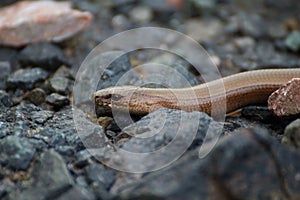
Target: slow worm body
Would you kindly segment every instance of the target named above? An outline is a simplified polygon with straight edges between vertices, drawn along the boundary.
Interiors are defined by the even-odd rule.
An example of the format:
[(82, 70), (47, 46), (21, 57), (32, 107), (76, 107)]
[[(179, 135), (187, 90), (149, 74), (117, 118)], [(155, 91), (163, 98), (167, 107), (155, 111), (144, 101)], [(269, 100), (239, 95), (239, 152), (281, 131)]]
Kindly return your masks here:
[(96, 105), (102, 107), (110, 109), (115, 109), (119, 111), (127, 111), (133, 114), (146, 114), (162, 107), (174, 109), (179, 109), (187, 111), (200, 111), (216, 115), (233, 111), (247, 105), (265, 103), (271, 93), (293, 78), (300, 78), (300, 68), (294, 68), (292, 69), (277, 69), (257, 70), (240, 73), (210, 82), (187, 88), (146, 88), (131, 86), (117, 86), (100, 90), (94, 93), (94, 98)]

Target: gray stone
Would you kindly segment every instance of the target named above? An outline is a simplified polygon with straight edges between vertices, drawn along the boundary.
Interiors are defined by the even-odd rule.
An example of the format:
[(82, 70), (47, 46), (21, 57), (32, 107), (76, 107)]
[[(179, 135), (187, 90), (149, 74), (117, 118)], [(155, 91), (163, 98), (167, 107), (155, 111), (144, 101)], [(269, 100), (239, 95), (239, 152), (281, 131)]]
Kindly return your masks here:
[(8, 93), (5, 92), (0, 90), (0, 108), (3, 107), (12, 107), (13, 105), (12, 99), (11, 98)]
[(149, 23), (153, 17), (153, 15), (152, 10), (148, 7), (144, 7), (140, 6), (132, 9), (129, 13), (129, 15), (132, 21), (137, 23), (142, 24)]
[(71, 102), (70, 101), (68, 97), (55, 93), (50, 94), (52, 95), (47, 96), (46, 101), (48, 103), (53, 106), (57, 109), (58, 109), (67, 105)]
[(116, 59), (105, 69), (100, 69), (101, 73), (101, 75), (99, 83), (97, 87), (97, 91), (98, 90), (112, 86), (114, 86), (125, 73), (132, 69), (132, 66), (128, 59), (127, 55), (120, 56), (122, 52), (117, 51), (119, 52), (111, 52), (104, 54), (103, 54), (99, 57), (100, 61), (97, 62), (103, 63), (102, 64), (107, 62), (106, 60)]
[[(100, 160), (104, 160), (111, 164), (110, 166), (118, 166), (118, 169), (134, 171), (135, 172), (146, 171), (150, 171), (168, 163), (175, 159), (189, 149), (193, 149), (205, 142), (206, 143), (214, 140), (217, 138), (222, 137), (222, 125), (212, 120), (209, 116), (204, 113), (198, 112), (186, 112), (179, 110), (173, 110), (162, 108), (151, 113), (140, 120), (122, 129), (120, 136), (124, 135), (124, 140), (120, 137), (115, 142), (115, 151), (110, 152), (107, 150), (100, 158)], [(133, 157), (131, 153), (136, 154), (149, 155), (146, 153), (156, 152), (150, 155), (151, 159), (146, 156), (137, 158)], [(119, 155), (120, 149), (130, 154)], [(120, 125), (121, 128), (124, 125)]]
[(17, 170), (27, 170), (32, 160), (35, 153), (35, 149), (33, 147), (26, 138), (22, 138), (15, 136), (8, 136), (1, 140), (0, 141), (0, 161), (2, 165), (6, 165), (11, 168)]
[(282, 142), (289, 145), (299, 148), (300, 148), (300, 119), (294, 121), (287, 126), (284, 131), (284, 135), (282, 139)]
[(115, 191), (117, 194), (121, 194), (118, 199), (146, 198), (171, 199), (205, 199), (209, 198), (216, 199), (245, 199), (259, 199), (288, 198), (295, 199), (299, 198), (300, 180), (294, 177), (299, 171), (300, 160), (299, 160), (300, 154), (282, 146), (278, 143), (263, 129), (257, 129), (253, 130), (240, 130), (234, 135), (222, 138), (208, 156), (200, 160), (198, 156), (199, 150), (192, 151), (170, 166), (163, 169), (145, 176), (143, 180), (137, 181), (136, 183), (122, 187)]
[(10, 63), (6, 61), (5, 62), (1, 62), (0, 60), (0, 73), (1, 71), (0, 76), (0, 90), (6, 89), (6, 82), (11, 72), (11, 67)]
[(195, 7), (198, 11), (198, 13), (202, 13), (200, 14), (211, 12), (215, 10), (216, 8), (216, 2), (218, 1), (214, 0), (191, 0), (191, 2)]
[[(220, 126), (220, 124), (215, 123), (209, 116), (204, 113), (198, 112), (190, 112), (190, 113), (178, 110), (173, 110), (162, 108), (147, 115), (137, 122), (124, 128), (122, 132), (131, 136), (138, 136), (141, 134), (145, 134), (152, 137), (143, 138), (135, 137), (132, 138), (126, 142), (121, 143), (123, 149), (127, 150), (131, 152), (137, 152), (141, 153), (152, 152), (158, 149), (172, 141), (175, 137), (179, 137), (177, 132), (180, 128), (180, 135), (185, 137), (181, 139), (182, 145), (186, 144), (189, 136), (192, 137), (193, 131), (196, 131), (193, 139), (194, 143), (202, 144), (201, 143), (206, 135), (206, 132), (211, 122), (216, 127)], [(195, 125), (199, 122), (198, 126), (195, 129)], [(163, 129), (159, 129), (160, 126)]]
[(53, 92), (65, 95), (70, 93), (71, 87), (70, 89), (71, 83), (71, 82), (68, 78), (60, 77), (54, 77), (49, 80), (49, 86), (51, 91), (52, 89), (52, 93)]
[(285, 40), (285, 45), (291, 50), (295, 52), (298, 52), (300, 49), (300, 32), (298, 31), (293, 31), (293, 32), (289, 34)]
[(8, 78), (7, 83), (7, 87), (11, 89), (16, 89), (16, 88), (20, 89), (29, 90), (34, 88), (36, 84), (43, 81), (47, 78), (49, 74), (47, 72), (40, 68), (34, 68), (30, 69), (21, 69), (16, 71)]
[(17, 61), (18, 51), (16, 49), (10, 48), (0, 47), (0, 62), (8, 62), (11, 67), (11, 71), (12, 71), (18, 68), (19, 66), (18, 62)]
[(38, 67), (42, 68), (46, 70), (55, 70), (59, 67), (64, 64), (69, 65), (69, 64), (62, 50), (58, 47), (50, 43), (36, 43), (38, 44), (33, 44), (28, 46), (21, 51), (19, 55), (19, 61), (23, 67), (27, 67), (29, 66), (34, 67)]
[(108, 191), (112, 185), (115, 181), (115, 179), (114, 175), (110, 169), (106, 169), (102, 164), (93, 163), (86, 168), (86, 172), (88, 180), (91, 182), (95, 182), (98, 184), (102, 184)]
[(76, 186), (74, 187), (73, 187), (69, 190), (62, 194), (57, 198), (54, 199), (59, 200), (64, 200), (68, 199), (77, 200), (94, 200), (96, 199), (93, 193), (87, 189), (82, 187)]
[(45, 102), (46, 97), (46, 93), (43, 89), (39, 88), (36, 88), (32, 90), (33, 91), (28, 92), (25, 98), (27, 100), (35, 105), (39, 105)]
[(18, 199), (31, 199), (35, 196), (39, 199), (51, 199), (58, 198), (73, 187), (74, 182), (68, 170), (67, 169), (63, 159), (60, 155), (53, 150), (48, 150), (40, 156), (39, 160), (35, 163), (34, 168), (32, 172), (32, 176), (34, 180), (33, 185), (19, 193), (13, 194), (10, 195)]
[(238, 16), (239, 22), (239, 27), (242, 32), (244, 35), (248, 35), (255, 38), (260, 38), (266, 35), (267, 32), (263, 18), (259, 15), (255, 13), (251, 14), (244, 13), (240, 13)]
[(39, 124), (43, 124), (54, 115), (53, 111), (41, 110), (43, 111), (37, 111), (32, 113), (31, 118), (35, 123)]

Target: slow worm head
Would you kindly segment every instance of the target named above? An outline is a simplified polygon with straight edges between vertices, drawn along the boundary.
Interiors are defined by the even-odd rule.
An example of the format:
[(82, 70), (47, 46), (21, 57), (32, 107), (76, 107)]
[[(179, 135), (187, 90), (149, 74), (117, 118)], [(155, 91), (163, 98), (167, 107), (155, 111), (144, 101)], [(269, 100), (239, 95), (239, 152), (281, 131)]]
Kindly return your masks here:
[[(174, 89), (168, 88), (146, 88), (131, 86), (120, 86), (108, 88), (95, 92), (93, 97), (97, 106), (122, 111), (127, 111), (133, 114), (146, 114), (162, 107), (174, 109), (179, 109), (187, 111), (201, 111), (211, 115), (212, 106), (216, 106), (214, 114), (220, 114), (233, 111), (247, 105), (263, 103), (267, 101), (268, 96), (282, 85), (286, 83), (293, 78), (300, 78), (300, 68), (295, 68), (291, 69), (279, 69), (257, 70), (235, 74), (224, 78), (187, 88), (178, 88)], [(220, 88), (218, 87), (224, 88), (223, 92), (217, 89), (215, 90), (211, 88)]]

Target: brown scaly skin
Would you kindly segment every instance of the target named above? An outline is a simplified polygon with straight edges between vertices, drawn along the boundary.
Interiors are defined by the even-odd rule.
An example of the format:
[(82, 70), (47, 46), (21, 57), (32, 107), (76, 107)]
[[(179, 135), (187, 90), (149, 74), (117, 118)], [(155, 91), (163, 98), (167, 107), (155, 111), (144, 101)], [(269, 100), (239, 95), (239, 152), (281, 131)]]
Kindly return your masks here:
[(108, 88), (95, 92), (93, 97), (97, 106), (122, 111), (128, 111), (132, 114), (143, 115), (163, 107), (174, 109), (179, 109), (187, 111), (200, 111), (205, 112), (210, 115), (216, 115), (230, 112), (245, 106), (254, 104), (265, 103), (271, 93), (293, 78), (300, 78), (300, 68), (296, 68), (292, 69), (278, 69), (258, 70), (236, 74), (220, 79), (188, 88), (180, 88), (176, 89), (166, 88), (144, 88), (132, 86), (121, 86)]

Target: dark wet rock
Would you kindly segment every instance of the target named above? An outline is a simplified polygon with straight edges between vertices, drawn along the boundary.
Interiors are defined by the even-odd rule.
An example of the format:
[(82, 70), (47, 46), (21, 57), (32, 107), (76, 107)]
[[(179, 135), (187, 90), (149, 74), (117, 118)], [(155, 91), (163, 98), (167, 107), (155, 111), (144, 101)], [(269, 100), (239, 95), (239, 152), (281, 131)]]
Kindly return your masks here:
[(295, 52), (296, 52), (300, 51), (300, 32), (298, 31), (294, 31), (288, 35), (285, 41), (285, 46), (286, 44), (287, 48)]
[(58, 47), (50, 43), (40, 43), (36, 44), (33, 44), (28, 46), (21, 51), (19, 55), (19, 61), (23, 67), (27, 67), (29, 66), (34, 67), (38, 67), (43, 68), (43, 69), (52, 71), (57, 69), (59, 67), (64, 64), (69, 66), (69, 64), (62, 50)]
[(16, 88), (20, 89), (29, 90), (34, 88), (36, 84), (43, 81), (47, 78), (49, 74), (47, 72), (40, 68), (34, 68), (30, 69), (21, 69), (16, 71), (8, 78), (7, 83), (7, 87), (10, 89), (16, 89)]
[(0, 60), (0, 73), (1, 71), (0, 76), (0, 90), (6, 89), (6, 82), (8, 78), (11, 73), (11, 66), (9, 62), (1, 62)]
[(0, 161), (2, 165), (7, 166), (15, 170), (27, 170), (32, 160), (35, 153), (35, 149), (33, 147), (26, 138), (22, 138), (15, 136), (8, 136), (0, 140)]
[(300, 179), (295, 179), (295, 175), (300, 164), (299, 158), (300, 154), (282, 146), (267, 134), (265, 130), (258, 129), (253, 131), (246, 130), (231, 136), (223, 137), (208, 156), (203, 159), (198, 158), (199, 151), (197, 150), (191, 152), (172, 165), (160, 171), (155, 172), (148, 175), (142, 180), (130, 185), (125, 186), (123, 189), (117, 190), (120, 195), (121, 192), (121, 199), (127, 199), (147, 197), (166, 199), (205, 199), (209, 198), (218, 199), (243, 199), (246, 197), (250, 199), (274, 198), (275, 197), (297, 199), (299, 196)]
[[(104, 63), (108, 61), (104, 61), (107, 60), (115, 59), (106, 69), (102, 70), (102, 75), (101, 75), (97, 89), (98, 90), (112, 86), (116, 85), (120, 78), (127, 72), (132, 69), (132, 66), (126, 54), (119, 57), (120, 56), (122, 52), (117, 51), (119, 52), (110, 52), (102, 55), (99, 59), (103, 59), (103, 61), (100, 61), (100, 63)], [(126, 81), (130, 82), (130, 79)]]
[(5, 92), (0, 90), (0, 108), (3, 107), (12, 107), (13, 105), (12, 99), (11, 98), (9, 94)]
[(60, 77), (54, 77), (49, 80), (49, 86), (51, 91), (57, 93), (65, 95), (70, 93), (71, 89), (71, 82), (68, 78)]
[(60, 197), (64, 193), (71, 189), (74, 183), (72, 178), (70, 174), (67, 169), (63, 159), (60, 155), (53, 150), (48, 150), (40, 156), (39, 160), (35, 163), (34, 168), (32, 172), (32, 177), (34, 181), (32, 186), (19, 193), (15, 193), (11, 194), (12, 198), (19, 199), (32, 199), (33, 196), (37, 196), (41, 199), (51, 199)]
[(284, 135), (282, 139), (282, 143), (283, 143), (299, 148), (300, 146), (300, 119), (294, 121), (287, 126), (284, 131)]
[(37, 88), (33, 89), (34, 90), (28, 92), (25, 98), (27, 100), (35, 105), (39, 105), (45, 102), (46, 97), (46, 93), (43, 89), (39, 88)]
[(52, 93), (52, 94), (46, 97), (46, 102), (53, 106), (54, 106), (54, 108), (58, 109), (63, 107), (69, 104), (70, 102), (69, 98), (65, 96), (55, 93)]
[(115, 181), (115, 178), (113, 173), (112, 170), (108, 169), (107, 169), (101, 164), (94, 163), (90, 165), (86, 168), (87, 179), (88, 177), (89, 182), (94, 183), (98, 185), (104, 185), (102, 186), (106, 188), (105, 189), (109, 190), (112, 185)]

